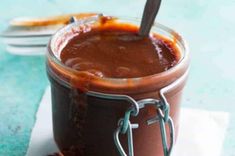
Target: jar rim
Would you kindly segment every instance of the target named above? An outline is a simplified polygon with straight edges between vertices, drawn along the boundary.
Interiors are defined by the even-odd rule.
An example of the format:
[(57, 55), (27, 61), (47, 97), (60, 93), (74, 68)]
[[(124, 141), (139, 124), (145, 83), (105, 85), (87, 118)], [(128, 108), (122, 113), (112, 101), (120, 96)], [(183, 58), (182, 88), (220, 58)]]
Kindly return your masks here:
[[(187, 61), (189, 56), (188, 47), (186, 42), (182, 37), (182, 36), (172, 29), (165, 26), (159, 23), (154, 23), (152, 27), (153, 28), (160, 30), (164, 32), (173, 37), (175, 37), (176, 43), (179, 46), (178, 49), (181, 54), (181, 57), (177, 64), (165, 71), (158, 73), (146, 76), (141, 77), (129, 78), (120, 78), (100, 77), (95, 77), (96, 80), (99, 81), (111, 83), (114, 83), (118, 85), (124, 85), (131, 81), (133, 82), (137, 82), (141, 79), (150, 80), (155, 79), (159, 77), (164, 77), (171, 74), (171, 73), (176, 71), (177, 69), (181, 68), (182, 64)], [(78, 71), (67, 66), (60, 61), (58, 56), (56, 56), (55, 48), (53, 51), (52, 47), (57, 43), (55, 43), (57, 39), (64, 35), (65, 35), (66, 32), (70, 31), (75, 27), (82, 25), (78, 22), (74, 22), (58, 30), (51, 38), (49, 42), (48, 47), (47, 57), (51, 60), (58, 66), (59, 66), (67, 71), (69, 71), (72, 73), (82, 73), (82, 71)], [(121, 17), (117, 17), (118, 21), (122, 20), (126, 20), (125, 23), (140, 22), (140, 19), (136, 18)], [(155, 31), (154, 31), (153, 32), (157, 34), (159, 33)]]

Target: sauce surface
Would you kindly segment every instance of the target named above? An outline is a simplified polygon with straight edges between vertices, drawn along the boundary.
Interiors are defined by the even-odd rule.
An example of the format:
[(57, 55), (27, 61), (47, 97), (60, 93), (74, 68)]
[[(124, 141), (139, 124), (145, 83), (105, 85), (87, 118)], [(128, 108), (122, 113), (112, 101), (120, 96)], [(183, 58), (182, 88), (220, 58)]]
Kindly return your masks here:
[(175, 46), (174, 42), (155, 34), (142, 38), (138, 36), (138, 27), (131, 25), (121, 25), (115, 24), (108, 27), (99, 27), (87, 30), (82, 32), (78, 35), (72, 38), (66, 45), (63, 49), (60, 55), (61, 61), (67, 66), (79, 71), (86, 71), (95, 76), (101, 77), (116, 78), (134, 78), (147, 76), (159, 73), (167, 70), (177, 64), (180, 59), (180, 54)]

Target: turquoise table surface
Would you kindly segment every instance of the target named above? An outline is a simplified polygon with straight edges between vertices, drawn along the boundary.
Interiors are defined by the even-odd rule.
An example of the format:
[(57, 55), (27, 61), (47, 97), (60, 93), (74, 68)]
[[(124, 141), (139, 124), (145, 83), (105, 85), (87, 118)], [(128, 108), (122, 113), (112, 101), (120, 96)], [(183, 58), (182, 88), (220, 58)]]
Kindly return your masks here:
[[(182, 103), (183, 107), (220, 111), (225, 111), (230, 113), (230, 120), (223, 148), (223, 156), (235, 156), (235, 0), (226, 1), (222, 0), (163, 0), (161, 8), (157, 20), (161, 23), (173, 28), (182, 34), (187, 41), (190, 49), (191, 57), (191, 69), (189, 78)], [(29, 141), (30, 136), (35, 120), (35, 116), (40, 100), (47, 85), (49, 84), (45, 73), (45, 60), (44, 56), (16, 56), (8, 53), (2, 43), (0, 43), (0, 156), (21, 156), (25, 155)], [(8, 21), (12, 18), (20, 16), (39, 16), (52, 15), (75, 12), (103, 12), (107, 14), (132, 17), (141, 17), (143, 7), (146, 0), (71, 0), (67, 1), (57, 0), (1, 0), (0, 7), (0, 31), (5, 29)]]

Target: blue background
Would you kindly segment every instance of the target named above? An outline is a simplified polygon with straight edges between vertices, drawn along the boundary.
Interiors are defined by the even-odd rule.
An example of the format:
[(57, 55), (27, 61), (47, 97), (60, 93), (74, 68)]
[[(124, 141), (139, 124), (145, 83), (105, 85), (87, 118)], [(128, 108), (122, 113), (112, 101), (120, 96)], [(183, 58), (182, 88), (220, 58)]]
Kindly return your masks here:
[[(190, 50), (192, 60), (189, 80), (185, 90), (184, 98), (182, 103), (184, 107), (230, 112), (230, 123), (225, 140), (223, 151), (223, 155), (228, 156), (234, 156), (235, 150), (235, 52), (235, 0), (226, 1), (220, 0), (163, 0), (161, 8), (156, 21), (175, 29), (187, 40)], [(35, 121), (35, 116), (40, 100), (45, 88), (48, 84), (45, 72), (45, 60), (44, 56), (18, 56), (12, 55), (6, 52), (4, 45), (0, 42), (0, 156), (18, 156), (25, 155), (29, 141), (31, 131)], [(107, 14), (132, 17), (141, 17), (142, 11), (144, 6), (145, 0), (71, 0), (67, 1), (57, 0), (1, 0), (0, 9), (0, 30), (5, 29), (9, 20), (15, 17), (24, 16), (40, 16), (79, 12), (102, 12)]]

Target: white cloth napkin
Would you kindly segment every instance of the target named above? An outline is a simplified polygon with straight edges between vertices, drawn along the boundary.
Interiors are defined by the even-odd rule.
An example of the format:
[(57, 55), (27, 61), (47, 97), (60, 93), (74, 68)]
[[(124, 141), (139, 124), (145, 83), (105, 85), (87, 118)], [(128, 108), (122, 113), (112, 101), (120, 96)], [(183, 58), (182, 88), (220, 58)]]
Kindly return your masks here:
[[(225, 112), (214, 112), (202, 110), (190, 109), (183, 108), (181, 112), (180, 129), (178, 139), (173, 151), (172, 156), (221, 156), (222, 154), (223, 141), (225, 136), (229, 120), (229, 114)], [(58, 151), (53, 139), (52, 124), (51, 105), (50, 88), (48, 87), (45, 92), (40, 104), (36, 117), (36, 122), (32, 132), (28, 150), (26, 156), (45, 156), (53, 153)]]

